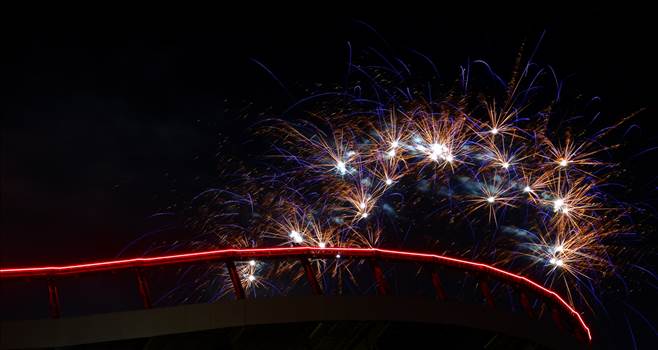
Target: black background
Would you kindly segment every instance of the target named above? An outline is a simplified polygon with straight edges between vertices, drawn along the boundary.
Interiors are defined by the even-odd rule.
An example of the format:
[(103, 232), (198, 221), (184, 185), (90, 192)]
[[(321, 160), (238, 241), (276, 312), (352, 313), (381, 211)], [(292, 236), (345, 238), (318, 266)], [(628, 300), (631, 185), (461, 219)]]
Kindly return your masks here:
[[(3, 266), (69, 262), (114, 257), (131, 241), (159, 225), (149, 216), (162, 211), (176, 211), (200, 191), (214, 184), (221, 133), (239, 141), (248, 125), (239, 117), (242, 111), (282, 110), (305, 94), (304, 88), (315, 83), (338, 84), (344, 77), (348, 59), (348, 40), (355, 51), (371, 46), (402, 56), (415, 49), (432, 58), (440, 74), (450, 80), (457, 78), (459, 65), (470, 59), (485, 59), (504, 78), (509, 74), (521, 43), (534, 47), (545, 30), (535, 61), (553, 66), (565, 84), (587, 96), (601, 96), (603, 112), (609, 116), (623, 116), (642, 108), (647, 109), (634, 120), (639, 126), (628, 146), (625, 165), (629, 170), (630, 199), (653, 204), (656, 153), (632, 156), (657, 144), (655, 109), (655, 33), (647, 11), (602, 14), (593, 9), (577, 13), (538, 16), (541, 10), (527, 14), (477, 15), (464, 11), (431, 11), (420, 9), (406, 15), (344, 15), (317, 19), (318, 9), (313, 15), (259, 16), (224, 14), (202, 18), (171, 19), (152, 24), (147, 21), (97, 20), (22, 23), (7, 30), (9, 47), (2, 56), (2, 113), (0, 254)], [(285, 89), (253, 59), (266, 65), (283, 84)]]

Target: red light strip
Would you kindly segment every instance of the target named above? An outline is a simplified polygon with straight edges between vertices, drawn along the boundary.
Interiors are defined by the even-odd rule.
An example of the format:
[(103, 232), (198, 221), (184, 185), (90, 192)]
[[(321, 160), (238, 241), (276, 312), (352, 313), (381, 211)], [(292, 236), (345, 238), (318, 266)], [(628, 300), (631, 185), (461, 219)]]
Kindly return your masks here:
[(158, 266), (179, 263), (229, 259), (275, 258), (306, 255), (317, 257), (332, 258), (336, 253), (340, 253), (342, 257), (377, 257), (401, 260), (436, 262), (455, 267), (469, 268), (478, 271), (484, 271), (525, 285), (544, 295), (557, 301), (576, 317), (591, 342), (592, 339), (590, 329), (577, 311), (555, 292), (523, 276), (482, 263), (433, 254), (375, 248), (343, 248), (295, 247), (275, 247), (265, 248), (226, 249), (189, 253), (150, 257), (105, 261), (72, 265), (60, 266), (9, 268), (0, 269), (0, 279), (62, 275), (145, 266)]

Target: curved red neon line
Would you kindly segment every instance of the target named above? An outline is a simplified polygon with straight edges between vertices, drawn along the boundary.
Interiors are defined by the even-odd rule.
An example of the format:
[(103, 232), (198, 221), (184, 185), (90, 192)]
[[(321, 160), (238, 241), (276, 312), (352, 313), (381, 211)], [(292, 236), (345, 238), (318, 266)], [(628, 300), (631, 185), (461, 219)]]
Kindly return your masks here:
[(336, 252), (346, 257), (371, 256), (379, 256), (391, 258), (410, 258), (428, 260), (437, 260), (451, 265), (472, 267), (477, 270), (484, 270), (525, 284), (560, 302), (570, 313), (576, 317), (582, 327), (586, 332), (589, 340), (592, 340), (590, 329), (577, 311), (555, 292), (523, 276), (486, 264), (434, 254), (375, 248), (341, 248), (329, 247), (325, 248), (313, 247), (274, 247), (265, 248), (225, 249), (160, 256), (125, 259), (61, 266), (6, 268), (0, 269), (0, 278), (11, 278), (79, 273), (144, 266), (149, 266), (227, 258), (231, 257), (244, 258), (254, 258), (279, 257), (289, 255), (304, 255), (332, 257)]

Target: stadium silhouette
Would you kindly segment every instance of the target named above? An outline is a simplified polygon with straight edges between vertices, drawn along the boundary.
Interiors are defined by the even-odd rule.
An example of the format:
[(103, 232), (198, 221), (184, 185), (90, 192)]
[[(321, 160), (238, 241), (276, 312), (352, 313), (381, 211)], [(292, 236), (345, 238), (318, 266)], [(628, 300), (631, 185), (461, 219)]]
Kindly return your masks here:
[[(464, 349), (537, 349), (546, 348), (563, 349), (588, 347), (591, 340), (590, 330), (580, 314), (557, 294), (522, 276), (484, 264), (432, 254), (371, 248), (339, 248), (291, 247), (283, 248), (230, 249), (59, 266), (0, 269), (0, 277), (5, 285), (11, 280), (26, 280), (31, 287), (46, 281), (51, 320), (10, 321), (2, 323), (2, 349), (54, 347), (162, 349), (173, 348), (189, 348), (208, 349), (220, 347), (253, 349), (262, 347), (277, 348), (357, 349), (415, 347), (433, 343), (457, 345)], [(153, 308), (149, 283), (146, 277), (148, 270), (178, 264), (224, 264), (231, 278), (235, 300), (223, 300), (215, 303)], [(101, 274), (110, 279), (118, 277), (112, 275), (127, 270), (135, 276), (135, 285), (145, 310), (102, 313), (73, 317), (61, 317), (67, 313), (60, 304), (60, 281)], [(266, 298), (252, 298), (246, 295), (234, 262), (253, 259), (266, 260), (297, 260), (306, 278), (301, 284), (311, 296), (295, 295)], [(317, 280), (308, 259), (361, 259), (369, 262), (375, 295), (329, 295)], [(393, 277), (401, 274), (400, 269), (393, 274), (392, 269), (397, 264), (422, 265), (429, 268), (425, 277), (432, 285), (433, 297), (397, 295)], [(469, 274), (480, 295), (469, 302), (450, 293), (444, 286), (443, 276), (450, 273)], [(512, 291), (517, 300), (506, 300), (492, 290)], [(421, 289), (423, 284), (419, 281), (415, 287)]]

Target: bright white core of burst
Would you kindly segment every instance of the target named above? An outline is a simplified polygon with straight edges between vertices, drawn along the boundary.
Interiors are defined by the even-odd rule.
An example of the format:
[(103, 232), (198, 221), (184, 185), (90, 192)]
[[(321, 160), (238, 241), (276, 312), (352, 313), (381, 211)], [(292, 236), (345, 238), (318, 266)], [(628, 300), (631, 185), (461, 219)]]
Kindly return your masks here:
[(395, 142), (394, 140), (391, 144), (391, 148), (396, 148), (400, 145), (399, 144), (397, 140)]
[(525, 186), (523, 190), (523, 191), (527, 193), (527, 192), (531, 192), (532, 190), (530, 186)]
[(249, 265), (251, 266), (255, 266), (256, 264), (255, 260), (251, 260), (250, 262), (249, 260)]
[(294, 230), (293, 229), (289, 235), (293, 240), (295, 243), (299, 243), (303, 242), (303, 239), (301, 235), (298, 231)]
[(490, 130), (491, 134), (495, 135), (498, 134), (499, 130), (498, 129), (494, 127), (495, 128), (493, 128)]
[(509, 162), (503, 162), (502, 165), (503, 168), (505, 169), (509, 168), (510, 164)]
[(431, 153), (429, 154), (429, 158), (434, 161), (438, 160), (440, 158), (445, 160), (449, 162), (452, 162), (453, 158), (449, 151), (448, 147), (446, 145), (439, 143), (433, 143), (430, 148), (431, 149)]
[(565, 205), (564, 199), (559, 198), (555, 200), (553, 204), (554, 210), (555, 211), (557, 212), (558, 211), (566, 212), (567, 210), (567, 209)]
[(396, 155), (396, 151), (393, 147), (393, 149), (391, 149), (387, 152), (387, 156), (390, 157), (394, 157)]
[(495, 201), (495, 197), (491, 196), (490, 196), (486, 198), (487, 202), (490, 203), (494, 203)]
[(256, 279), (254, 275), (249, 275), (248, 278), (249, 281), (252, 282)]
[(338, 161), (336, 165), (336, 167), (340, 174), (344, 175), (346, 172), (347, 171), (345, 162), (341, 161)]
[(549, 261), (550, 264), (553, 265), (560, 267), (564, 265), (564, 264), (563, 260), (558, 258), (552, 257)]
[(568, 164), (568, 160), (566, 159), (562, 159), (559, 161), (559, 165), (563, 167), (566, 167)]
[(326, 243), (324, 242), (320, 242), (319, 245), (320, 248), (324, 249), (326, 247)]
[(386, 185), (391, 185), (393, 182), (393, 180), (389, 178), (388, 177), (385, 181)]
[(433, 143), (431, 148), (433, 153), (442, 154), (446, 153), (448, 149), (447, 148), (445, 145), (437, 143)]

